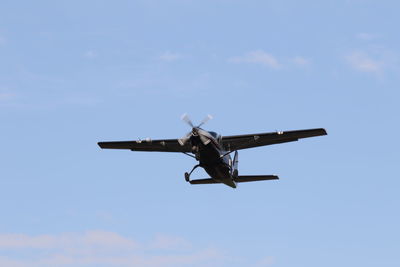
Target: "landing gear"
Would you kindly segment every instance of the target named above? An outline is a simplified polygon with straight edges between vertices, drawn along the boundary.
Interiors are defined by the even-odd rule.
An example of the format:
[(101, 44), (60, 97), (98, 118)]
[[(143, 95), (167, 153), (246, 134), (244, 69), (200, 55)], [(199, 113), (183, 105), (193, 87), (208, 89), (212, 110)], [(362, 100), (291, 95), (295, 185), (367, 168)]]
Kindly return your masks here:
[(200, 164), (196, 165), (195, 165), (191, 171), (189, 173), (185, 172), (184, 177), (185, 175), (185, 181), (188, 182), (190, 181), (190, 176), (195, 169), (201, 166), (200, 165)]
[(238, 176), (238, 171), (239, 170), (235, 169), (232, 174), (233, 179), (235, 180)]

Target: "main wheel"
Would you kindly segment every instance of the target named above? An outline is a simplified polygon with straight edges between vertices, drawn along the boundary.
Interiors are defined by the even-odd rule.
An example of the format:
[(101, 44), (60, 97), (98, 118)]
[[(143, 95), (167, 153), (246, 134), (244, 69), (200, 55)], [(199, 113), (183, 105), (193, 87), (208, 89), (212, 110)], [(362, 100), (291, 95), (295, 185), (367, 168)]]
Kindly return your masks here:
[(236, 169), (234, 170), (232, 175), (235, 180), (238, 176), (238, 170)]
[(186, 182), (189, 182), (189, 173), (185, 172), (185, 174), (184, 174)]

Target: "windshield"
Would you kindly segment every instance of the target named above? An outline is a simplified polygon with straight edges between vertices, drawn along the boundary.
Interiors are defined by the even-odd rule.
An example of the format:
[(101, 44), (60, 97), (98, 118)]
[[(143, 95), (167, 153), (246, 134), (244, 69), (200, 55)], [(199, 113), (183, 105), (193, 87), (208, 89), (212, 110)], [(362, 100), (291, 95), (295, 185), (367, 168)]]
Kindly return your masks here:
[(208, 132), (216, 139), (218, 140), (220, 136), (218, 133), (212, 131)]

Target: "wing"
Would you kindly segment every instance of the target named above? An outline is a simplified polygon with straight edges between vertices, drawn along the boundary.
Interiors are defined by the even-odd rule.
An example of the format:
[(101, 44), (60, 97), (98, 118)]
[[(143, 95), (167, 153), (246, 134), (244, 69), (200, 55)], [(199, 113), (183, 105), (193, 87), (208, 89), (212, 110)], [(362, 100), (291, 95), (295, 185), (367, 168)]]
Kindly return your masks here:
[(178, 139), (168, 139), (164, 140), (154, 140), (132, 141), (123, 141), (103, 142), (99, 142), (98, 145), (103, 149), (126, 149), (134, 151), (144, 151), (167, 152), (191, 152), (191, 148), (189, 142), (183, 146), (179, 145)]
[(250, 148), (288, 142), (297, 141), (302, 138), (305, 138), (318, 136), (327, 135), (327, 132), (322, 127), (317, 129), (312, 129), (291, 131), (281, 132), (261, 133), (257, 134), (239, 135), (233, 136), (226, 136), (222, 137), (222, 144), (224, 148), (228, 151), (232, 151)]

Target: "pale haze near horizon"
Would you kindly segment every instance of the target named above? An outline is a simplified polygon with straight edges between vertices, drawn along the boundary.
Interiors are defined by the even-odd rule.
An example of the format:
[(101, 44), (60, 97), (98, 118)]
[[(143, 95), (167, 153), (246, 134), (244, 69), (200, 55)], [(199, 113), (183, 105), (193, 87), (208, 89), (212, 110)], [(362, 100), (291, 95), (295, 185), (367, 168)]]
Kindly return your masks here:
[[(0, 266), (271, 266), (276, 267), (399, 266), (400, 237), (399, 192), (399, 104), (400, 44), (398, 12), (400, 5), (397, 1), (236, 1), (145, 0), (139, 1), (4, 1), (0, 2), (0, 114), (1, 118), (0, 167)], [(329, 135), (296, 142), (239, 151), (239, 170), (241, 174), (278, 174), (281, 180), (242, 184), (235, 190), (223, 185), (194, 186), (185, 182), (183, 174), (197, 162), (182, 154), (100, 150), (97, 141), (172, 138), (182, 137), (189, 129), (179, 118), (187, 112), (196, 123), (211, 113), (215, 118), (203, 127), (227, 135), (324, 127)], [(206, 178), (206, 172), (199, 170), (193, 174), (193, 178)]]

